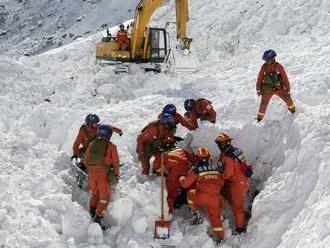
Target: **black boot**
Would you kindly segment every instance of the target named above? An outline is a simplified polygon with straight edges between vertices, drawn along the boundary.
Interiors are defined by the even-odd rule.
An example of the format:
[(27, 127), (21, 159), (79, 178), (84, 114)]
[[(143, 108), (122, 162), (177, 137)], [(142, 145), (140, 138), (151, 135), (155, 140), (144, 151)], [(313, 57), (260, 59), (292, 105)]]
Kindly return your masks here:
[(203, 223), (203, 219), (200, 216), (199, 212), (197, 211), (193, 211), (190, 218), (189, 217), (189, 221), (190, 225), (198, 225)]
[(90, 215), (93, 220), (96, 214), (96, 208), (94, 207), (90, 207)]
[(108, 227), (109, 226), (105, 225), (103, 216), (100, 216), (96, 215), (94, 219), (94, 222), (99, 224), (102, 230), (106, 230)]
[(245, 233), (246, 232), (246, 228), (244, 227), (242, 228), (237, 228), (235, 229), (236, 235), (238, 235), (242, 233)]

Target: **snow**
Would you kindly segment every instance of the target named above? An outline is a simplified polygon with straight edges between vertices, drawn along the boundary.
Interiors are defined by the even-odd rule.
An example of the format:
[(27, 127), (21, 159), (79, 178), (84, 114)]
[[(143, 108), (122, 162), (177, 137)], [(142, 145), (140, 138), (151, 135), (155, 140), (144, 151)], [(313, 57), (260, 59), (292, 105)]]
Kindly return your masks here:
[[(221, 247), (328, 247), (330, 243), (329, 223), (330, 147), (330, 79), (329, 75), (330, 33), (330, 2), (326, 0), (264, 1), (205, 1), (191, 1), (189, 29), (193, 41), (190, 56), (175, 52), (178, 67), (194, 67), (196, 73), (146, 74), (133, 65), (132, 75), (116, 75), (108, 68), (100, 68), (94, 64), (95, 43), (102, 37), (101, 33), (86, 35), (64, 46), (30, 57), (19, 57), (21, 44), (13, 46), (16, 36), (1, 36), (0, 75), (0, 111), (0, 157), (1, 161), (0, 180), (0, 247), (160, 247), (164, 243), (153, 240), (154, 223), (159, 217), (159, 178), (146, 179), (140, 176), (135, 152), (136, 136), (145, 124), (156, 118), (164, 104), (173, 102), (182, 113), (184, 98), (203, 97), (211, 100), (218, 115), (216, 124), (200, 123), (200, 128), (190, 134), (181, 126), (177, 132), (188, 143), (192, 136), (191, 148), (195, 150), (199, 145), (208, 147), (215, 161), (220, 153), (213, 142), (217, 134), (224, 131), (234, 137), (234, 144), (243, 149), (249, 162), (255, 167), (252, 186), (260, 191), (253, 203), (252, 214), (247, 233), (240, 236), (231, 236), (232, 219), (228, 210), (224, 211), (225, 242)], [(103, 123), (110, 123), (123, 129), (123, 136), (113, 135), (112, 141), (118, 146), (122, 166), (120, 182), (113, 190), (106, 218), (112, 226), (104, 233), (89, 219), (88, 194), (77, 187), (69, 170), (72, 143), (87, 113), (98, 113)], [(292, 87), (291, 92), (298, 111), (292, 116), (281, 101), (275, 97), (270, 104), (264, 121), (257, 125), (254, 119), (259, 103), (255, 90), (255, 81), (262, 62), (260, 58), (263, 51), (270, 48), (277, 52), (279, 61), (286, 68)], [(206, 233), (208, 221), (199, 226), (188, 226), (188, 210), (184, 206), (174, 217), (170, 230), (171, 236), (167, 243), (176, 247), (214, 247), (213, 243)], [(103, 14), (87, 13), (83, 11), (73, 11), (72, 19), (76, 22), (77, 17), (86, 16), (76, 24), (66, 20), (68, 27), (62, 31), (68, 33), (74, 29), (80, 34), (88, 30), (99, 28)], [(162, 27), (166, 21), (174, 19), (174, 1), (170, 1), (153, 16), (152, 25)], [(29, 1), (30, 7), (21, 13), (24, 17), (31, 15), (32, 8), (37, 11), (42, 1)], [(134, 8), (134, 1), (112, 2), (113, 7)], [(131, 15), (119, 13), (107, 22), (114, 26), (123, 15), (127, 20)], [(76, 9), (76, 2), (63, 1), (69, 13)], [(37, 20), (45, 27), (52, 22), (52, 18), (44, 16)], [(55, 1), (50, 9), (56, 17), (60, 12)], [(104, 0), (94, 5), (108, 13)], [(18, 9), (23, 7), (18, 3), (5, 1)], [(20, 32), (27, 38), (29, 25)], [(32, 39), (43, 39), (39, 32)], [(93, 2), (87, 0), (84, 6)]]

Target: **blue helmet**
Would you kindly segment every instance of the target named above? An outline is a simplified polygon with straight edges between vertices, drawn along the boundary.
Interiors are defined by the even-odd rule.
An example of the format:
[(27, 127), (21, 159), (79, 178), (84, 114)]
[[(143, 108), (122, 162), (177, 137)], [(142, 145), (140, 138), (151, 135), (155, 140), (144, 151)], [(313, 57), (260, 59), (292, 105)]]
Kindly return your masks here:
[(184, 107), (186, 111), (192, 111), (193, 108), (196, 104), (196, 100), (195, 100), (191, 98), (192, 99), (186, 99), (184, 102)]
[(277, 55), (275, 51), (270, 49), (271, 50), (266, 50), (263, 55), (262, 58), (264, 61), (265, 61), (269, 60), (275, 57), (277, 56), (275, 55)]
[(86, 124), (87, 123), (96, 124), (100, 121), (100, 118), (95, 114), (88, 114), (85, 119)]
[(172, 130), (176, 128), (176, 123), (172, 115), (165, 113), (163, 114), (162, 115), (160, 119), (161, 124), (166, 128), (164, 129), (168, 129)]
[(165, 105), (162, 112), (164, 113), (162, 114), (169, 114), (173, 116), (176, 114), (176, 109), (175, 105), (171, 104), (166, 104), (168, 105)]
[(108, 138), (110, 139), (111, 135), (112, 137), (113, 130), (107, 125), (100, 125), (97, 130), (97, 134)]

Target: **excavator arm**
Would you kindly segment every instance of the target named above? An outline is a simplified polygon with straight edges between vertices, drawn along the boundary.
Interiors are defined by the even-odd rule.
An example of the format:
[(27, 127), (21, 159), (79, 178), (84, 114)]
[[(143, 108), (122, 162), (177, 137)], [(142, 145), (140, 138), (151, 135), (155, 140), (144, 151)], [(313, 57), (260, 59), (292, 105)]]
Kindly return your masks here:
[[(131, 45), (132, 57), (134, 60), (135, 56), (142, 55), (144, 51), (143, 50), (145, 40), (144, 39), (147, 35), (147, 26), (151, 17), (155, 10), (159, 8), (163, 4), (165, 0), (141, 0), (136, 9), (134, 18), (134, 22), (132, 28)], [(188, 48), (189, 50), (191, 39), (186, 37), (186, 29), (187, 23), (189, 19), (188, 12), (188, 0), (176, 0), (176, 14), (177, 34), (177, 38), (183, 48)]]

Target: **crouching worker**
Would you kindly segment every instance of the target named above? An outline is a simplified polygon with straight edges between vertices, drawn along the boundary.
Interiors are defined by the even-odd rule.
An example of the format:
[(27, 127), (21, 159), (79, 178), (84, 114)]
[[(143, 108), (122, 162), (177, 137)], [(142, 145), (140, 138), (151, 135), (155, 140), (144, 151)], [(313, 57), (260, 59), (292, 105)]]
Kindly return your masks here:
[(142, 173), (144, 175), (149, 175), (150, 171), (150, 161), (151, 157), (161, 153), (160, 151), (160, 147), (164, 139), (171, 137), (175, 134), (176, 130), (176, 125), (175, 121), (171, 115), (167, 114), (163, 114), (159, 120), (150, 123), (142, 129), (141, 133), (137, 136), (137, 144), (136, 153), (137, 151), (139, 161), (141, 161)]
[[(193, 164), (195, 164), (195, 156), (191, 153), (185, 150), (181, 149), (175, 147), (175, 140), (172, 138), (167, 138), (163, 143), (163, 147), (164, 155), (163, 159), (165, 171), (166, 180), (167, 196), (167, 200), (170, 214), (173, 214), (175, 208), (179, 208), (186, 203), (186, 191), (181, 188), (179, 181), (181, 175), (184, 174), (186, 175)], [(161, 155), (156, 155), (153, 164), (153, 168), (159, 175), (161, 172)]]
[(108, 178), (110, 173), (114, 171), (115, 178), (118, 182), (119, 174), (119, 159), (116, 145), (113, 144), (110, 140), (112, 133), (112, 129), (107, 125), (100, 125), (97, 130), (97, 136), (90, 144), (87, 149), (84, 159), (88, 169), (88, 183), (91, 194), (90, 203), (90, 214), (93, 220), (100, 225), (102, 229), (106, 229), (108, 225), (104, 224), (104, 217), (111, 195), (111, 185)]
[(201, 121), (208, 121), (212, 123), (215, 123), (216, 119), (216, 113), (212, 105), (212, 102), (206, 99), (202, 98), (200, 98), (196, 100), (191, 98), (192, 99), (186, 99), (184, 103), (184, 107), (186, 111), (184, 115), (185, 119), (191, 124), (192, 128), (192, 129), (189, 130), (194, 130), (198, 128), (198, 119)]
[(182, 176), (180, 178), (180, 183), (182, 187), (189, 188), (187, 195), (188, 204), (192, 211), (192, 215), (189, 221), (191, 225), (197, 224), (201, 224), (202, 220), (198, 211), (200, 206), (204, 207), (207, 211), (208, 218), (212, 227), (208, 233), (216, 243), (220, 243), (224, 237), (224, 233), (221, 220), (222, 210), (222, 201), (220, 191), (223, 184), (222, 176), (218, 166), (209, 163), (210, 154), (206, 148), (199, 148), (196, 154), (196, 165), (190, 169), (186, 177)]
[(247, 164), (243, 152), (238, 148), (232, 146), (231, 143), (232, 138), (224, 133), (220, 133), (215, 142), (218, 146), (221, 152), (219, 160), (222, 164), (224, 169), (223, 176), (225, 183), (223, 189), (223, 193), (225, 198), (230, 205), (235, 219), (236, 227), (236, 235), (246, 231), (246, 220), (244, 206), (247, 191), (249, 187), (250, 178), (253, 173), (252, 166)]

